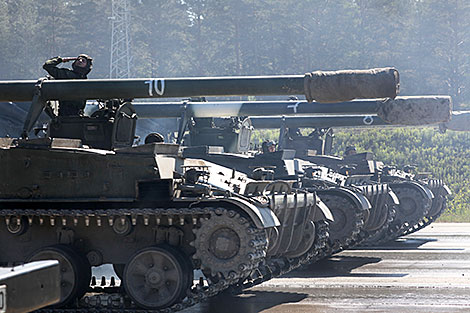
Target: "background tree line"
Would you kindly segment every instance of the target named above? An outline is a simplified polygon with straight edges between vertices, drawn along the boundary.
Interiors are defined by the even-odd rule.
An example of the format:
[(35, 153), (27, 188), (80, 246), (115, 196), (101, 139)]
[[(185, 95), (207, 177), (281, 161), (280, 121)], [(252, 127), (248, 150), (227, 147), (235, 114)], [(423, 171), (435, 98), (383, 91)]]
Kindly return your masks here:
[[(319, 69), (328, 70), (395, 66), (401, 73), (401, 91), (402, 95), (425, 94), (450, 94), (457, 106), (470, 102), (470, 46), (468, 35), (470, 28), (470, 2), (466, 0), (308, 0), (304, 1), (286, 0), (170, 0), (166, 1), (138, 0), (131, 1), (133, 77), (157, 76), (162, 77), (216, 75), (295, 74)], [(87, 53), (96, 58), (92, 78), (106, 78), (109, 73), (111, 0), (45, 0), (41, 1), (23, 0), (0, 0), (0, 79), (32, 79), (44, 74), (41, 68), (42, 63), (51, 56)]]

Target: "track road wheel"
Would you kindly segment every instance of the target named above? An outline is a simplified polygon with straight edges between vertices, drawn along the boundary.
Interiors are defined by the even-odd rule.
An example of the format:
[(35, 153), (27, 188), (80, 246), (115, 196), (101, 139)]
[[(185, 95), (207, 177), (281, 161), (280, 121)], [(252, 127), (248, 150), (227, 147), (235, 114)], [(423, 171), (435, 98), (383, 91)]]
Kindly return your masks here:
[(86, 257), (78, 252), (71, 246), (61, 244), (44, 248), (34, 254), (30, 259), (30, 261), (48, 260), (58, 260), (60, 265), (61, 277), (61, 294), (60, 301), (56, 306), (60, 307), (65, 306), (76, 299), (80, 299), (86, 292), (89, 286), (91, 278), (91, 267)]
[(422, 220), (426, 216), (428, 212), (431, 207), (431, 203), (432, 199), (424, 196), (419, 190), (415, 189), (404, 184), (402, 185), (393, 186), (393, 190), (396, 194), (399, 200), (400, 204), (396, 208), (396, 220), (401, 222), (403, 226), (406, 222), (407, 223), (412, 226)]
[(356, 205), (352, 201), (341, 194), (322, 194), (322, 199), (330, 209), (334, 219), (334, 221), (329, 223), (329, 239), (334, 251), (337, 251), (348, 247), (357, 237), (364, 224), (364, 216), (361, 208)]
[(183, 253), (172, 247), (165, 245), (145, 248), (139, 251), (131, 257), (124, 270), (123, 277), (123, 285), (128, 295), (138, 306), (146, 309), (155, 310), (169, 307), (184, 298), (192, 283), (192, 268), (190, 268), (188, 259)]

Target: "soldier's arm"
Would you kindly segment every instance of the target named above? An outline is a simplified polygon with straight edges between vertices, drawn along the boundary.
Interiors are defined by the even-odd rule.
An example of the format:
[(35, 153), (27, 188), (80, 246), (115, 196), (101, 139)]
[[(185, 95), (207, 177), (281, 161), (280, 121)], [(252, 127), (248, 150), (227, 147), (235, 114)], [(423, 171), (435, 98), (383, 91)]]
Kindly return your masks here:
[(43, 69), (47, 71), (51, 76), (57, 79), (69, 78), (68, 72), (70, 72), (70, 70), (63, 68), (58, 68), (57, 65), (63, 62), (62, 58), (58, 56), (50, 59), (45, 62), (43, 66)]

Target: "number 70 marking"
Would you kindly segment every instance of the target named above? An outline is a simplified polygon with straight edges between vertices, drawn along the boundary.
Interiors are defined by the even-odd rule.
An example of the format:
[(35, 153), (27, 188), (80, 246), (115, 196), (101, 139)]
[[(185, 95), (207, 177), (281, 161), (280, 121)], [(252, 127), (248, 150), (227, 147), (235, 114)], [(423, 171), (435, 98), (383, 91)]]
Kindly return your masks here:
[(149, 96), (154, 96), (154, 91), (155, 91), (157, 95), (161, 96), (164, 94), (165, 86), (165, 81), (162, 79), (151, 79), (153, 80), (149, 80), (145, 81), (145, 84), (148, 84), (148, 92)]

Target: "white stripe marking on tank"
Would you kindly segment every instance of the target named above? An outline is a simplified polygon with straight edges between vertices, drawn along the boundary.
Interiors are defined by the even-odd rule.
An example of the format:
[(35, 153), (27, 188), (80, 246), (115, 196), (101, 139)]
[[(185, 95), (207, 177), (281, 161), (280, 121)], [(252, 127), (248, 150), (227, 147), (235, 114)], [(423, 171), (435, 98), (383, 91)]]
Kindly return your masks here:
[(238, 116), (242, 106), (244, 102), (216, 102), (206, 103), (202, 102), (196, 103), (191, 101), (190, 104), (194, 117), (225, 117)]

